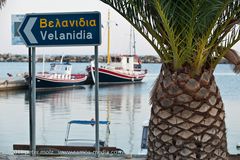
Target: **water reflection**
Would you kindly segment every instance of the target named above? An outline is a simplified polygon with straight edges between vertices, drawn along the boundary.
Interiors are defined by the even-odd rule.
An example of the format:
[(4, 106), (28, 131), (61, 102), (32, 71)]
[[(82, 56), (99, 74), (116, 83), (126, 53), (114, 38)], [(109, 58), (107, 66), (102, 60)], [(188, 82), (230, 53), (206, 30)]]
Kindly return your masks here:
[[(136, 129), (137, 127), (135, 121), (136, 121), (135, 116), (139, 112), (140, 112), (142, 105), (142, 86), (144, 86), (144, 82), (139, 84), (131, 85), (121, 85), (121, 87), (114, 85), (116, 86), (100, 86), (101, 96), (101, 100), (104, 101), (106, 97), (106, 105), (108, 109), (110, 105), (111, 112), (110, 110), (110, 116), (112, 117), (111, 122), (114, 126), (113, 125), (114, 128), (118, 126), (125, 129), (119, 132), (125, 137), (119, 136), (119, 141), (123, 141), (122, 142), (118, 142), (114, 145), (121, 145), (121, 143), (129, 144), (124, 146), (126, 154), (127, 153), (134, 153), (135, 150), (136, 152), (137, 144), (139, 144), (134, 141), (138, 139), (136, 135)], [(121, 119), (118, 118), (122, 116), (123, 118)], [(120, 125), (124, 125), (125, 127), (120, 126)]]
[[(145, 94), (146, 88), (146, 83), (139, 83), (141, 84), (129, 85), (110, 85), (100, 86), (99, 91), (100, 120), (108, 120), (111, 122), (110, 126), (100, 128), (100, 137), (108, 142), (109, 146), (115, 146), (123, 149), (127, 153), (137, 153), (140, 148), (141, 125), (143, 120), (145, 120), (148, 108), (148, 94)], [(66, 130), (67, 122), (74, 119), (84, 119), (89, 120), (94, 117), (95, 109), (95, 88), (90, 86), (86, 86), (83, 88), (37, 92), (36, 97), (36, 107), (37, 129), (37, 144), (49, 144), (64, 145), (64, 138)], [(19, 103), (18, 101), (19, 110), (25, 114), (24, 122), (28, 127), (29, 93), (27, 90), (19, 93), (19, 94), (23, 101)], [(73, 134), (73, 136), (94, 139), (94, 128), (91, 128), (91, 134), (88, 129), (79, 128)], [(13, 130), (17, 128), (22, 133), (24, 133), (25, 137), (24, 141), (28, 141), (28, 130), (17, 127), (12, 127)], [(6, 93), (5, 97), (16, 99), (17, 94), (13, 95)], [(15, 139), (13, 143), (20, 142)], [(12, 133), (17, 133), (17, 131), (12, 131)], [(14, 105), (17, 102), (13, 101)], [(9, 134), (7, 131), (5, 135)], [(3, 128), (0, 124), (0, 128)], [(109, 133), (111, 128), (111, 133)]]
[[(70, 112), (70, 104), (72, 100), (74, 97), (74, 93), (79, 91), (80, 90), (85, 90), (85, 88), (83, 87), (79, 87), (77, 88), (73, 88), (57, 90), (47, 90), (37, 91), (36, 96), (36, 106), (42, 108), (43, 112), (44, 110), (45, 109), (50, 108), (50, 111), (52, 115), (61, 114), (69, 114)], [(25, 94), (25, 104), (28, 104), (29, 102), (29, 91), (26, 91)]]
[(26, 91), (22, 90), (8, 90), (4, 91), (0, 91), (0, 95), (1, 99), (8, 99), (14, 96), (20, 95), (24, 93)]

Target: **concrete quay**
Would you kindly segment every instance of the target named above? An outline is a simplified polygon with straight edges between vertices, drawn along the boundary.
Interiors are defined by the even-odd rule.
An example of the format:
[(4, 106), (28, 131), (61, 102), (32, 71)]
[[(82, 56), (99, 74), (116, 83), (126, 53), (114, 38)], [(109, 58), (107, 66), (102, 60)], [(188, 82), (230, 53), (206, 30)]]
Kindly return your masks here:
[(0, 91), (13, 90), (27, 89), (28, 86), (26, 81), (24, 80), (17, 80), (11, 79), (13, 80), (0, 80)]
[[(130, 155), (126, 155), (121, 157), (103, 157), (97, 158), (93, 157), (79, 156), (56, 156), (48, 157), (44, 156), (34, 157), (23, 155), (8, 155), (0, 154), (0, 160), (144, 160), (147, 158), (144, 156), (135, 157)], [(230, 155), (229, 159), (227, 160), (240, 160), (240, 155)]]
[(42, 156), (38, 157), (34, 157), (23, 155), (1, 155), (0, 153), (0, 160), (144, 160), (147, 158), (143, 157), (132, 157), (130, 154), (128, 157), (128, 155), (121, 157), (103, 157), (97, 158), (93, 157), (79, 156), (56, 156), (48, 157)]

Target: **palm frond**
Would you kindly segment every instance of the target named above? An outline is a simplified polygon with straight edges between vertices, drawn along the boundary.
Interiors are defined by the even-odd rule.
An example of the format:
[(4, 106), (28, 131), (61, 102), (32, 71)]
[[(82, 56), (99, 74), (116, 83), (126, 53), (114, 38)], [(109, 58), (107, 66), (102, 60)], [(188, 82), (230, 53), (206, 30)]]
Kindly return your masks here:
[[(239, 27), (240, 17), (240, 0), (187, 0), (183, 1), (169, 0), (100, 0), (103, 2), (111, 6), (126, 19), (143, 35), (156, 51), (164, 63), (168, 63), (175, 70), (181, 69), (182, 67), (187, 66), (191, 67), (192, 73), (197, 74), (207, 67), (214, 69), (216, 65), (231, 47), (240, 40), (240, 31)], [(222, 47), (221, 51), (218, 47)]]
[(224, 58), (226, 58), (232, 65), (233, 63), (234, 68), (235, 69), (233, 69), (235, 73), (240, 73), (240, 58), (238, 54), (235, 50), (231, 49), (229, 49), (224, 56)]

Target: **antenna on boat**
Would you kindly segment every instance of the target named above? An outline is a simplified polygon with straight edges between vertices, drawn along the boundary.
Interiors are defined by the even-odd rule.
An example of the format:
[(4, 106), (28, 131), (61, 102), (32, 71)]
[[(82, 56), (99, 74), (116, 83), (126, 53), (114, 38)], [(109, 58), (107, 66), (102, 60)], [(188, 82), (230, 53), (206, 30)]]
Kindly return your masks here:
[(107, 21), (108, 27), (108, 40), (107, 53), (107, 63), (109, 66), (111, 58), (110, 55), (110, 10), (108, 10), (108, 23)]

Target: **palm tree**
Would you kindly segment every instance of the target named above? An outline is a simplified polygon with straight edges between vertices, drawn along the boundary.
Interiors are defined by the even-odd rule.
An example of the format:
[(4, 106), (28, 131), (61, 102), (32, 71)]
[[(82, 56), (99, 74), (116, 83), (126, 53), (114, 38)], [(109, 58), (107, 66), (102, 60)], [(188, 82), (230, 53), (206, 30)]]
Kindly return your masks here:
[(0, 10), (2, 8), (5, 3), (6, 0), (0, 0)]
[(224, 56), (235, 65), (235, 71), (239, 73), (240, 67), (240, 57), (230, 48), (240, 40), (240, 32), (239, 28), (240, 14), (240, 0), (137, 0), (100, 0), (112, 7), (133, 25), (145, 38), (152, 46), (161, 58), (163, 62), (160, 74), (156, 81), (151, 94), (150, 102), (152, 106), (151, 111), (151, 115), (149, 123), (148, 152), (147, 156), (149, 160), (202, 159), (228, 159), (225, 122), (224, 123), (225, 113), (219, 90), (216, 84), (213, 73), (216, 66)]

